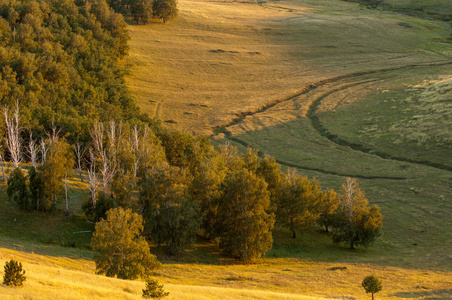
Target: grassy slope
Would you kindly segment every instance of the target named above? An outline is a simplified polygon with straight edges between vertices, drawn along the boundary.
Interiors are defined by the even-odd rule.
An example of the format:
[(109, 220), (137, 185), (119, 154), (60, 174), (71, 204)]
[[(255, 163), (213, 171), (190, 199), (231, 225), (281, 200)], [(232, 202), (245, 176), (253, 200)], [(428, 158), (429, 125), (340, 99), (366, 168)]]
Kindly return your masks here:
[[(451, 47), (441, 42), (449, 37), (451, 30), (447, 24), (422, 20), (389, 12), (366, 10), (356, 4), (339, 1), (330, 0), (326, 1), (299, 1), (267, 2), (262, 7), (251, 3), (235, 2), (180, 1), (180, 16), (170, 24), (152, 24), (145, 26), (130, 26), (131, 42), (131, 52), (129, 63), (132, 67), (128, 82), (143, 109), (167, 122), (172, 128), (204, 134), (211, 134), (211, 128), (229, 123), (237, 114), (255, 110), (269, 103), (282, 100), (304, 89), (306, 85), (320, 80), (351, 73), (417, 64), (450, 61)], [(291, 119), (293, 110), (289, 109), (261, 121), (264, 127)]]
[[(312, 299), (304, 295), (315, 297), (352, 297), (360, 300), (364, 294), (359, 283), (367, 274), (375, 274), (383, 279), (384, 289), (379, 296), (384, 299), (412, 298), (426, 298), (430, 296), (451, 296), (452, 271), (429, 270), (421, 263), (411, 268), (391, 267), (398, 264), (385, 252), (391, 249), (379, 243), (377, 247), (367, 250), (360, 249), (352, 251), (333, 245), (327, 235), (313, 231), (302, 233), (295, 242), (286, 230), (277, 229), (274, 233), (275, 244), (272, 250), (258, 264), (240, 265), (231, 260), (218, 257), (218, 247), (202, 241), (184, 255), (181, 262), (166, 260), (154, 276), (172, 293), (168, 299)], [(51, 213), (23, 213), (3, 194), (0, 198), (0, 266), (11, 259), (22, 261), (28, 277), (23, 288), (11, 288), (0, 284), (0, 299), (7, 299), (139, 299), (145, 283), (138, 281), (125, 281), (94, 275), (95, 269), (92, 252), (87, 247), (91, 235), (83, 231), (93, 231), (92, 225), (84, 221), (79, 212), (84, 186), (75, 176), (71, 181), (70, 196), (72, 200), (70, 207), (71, 215), (67, 217), (61, 210)], [(407, 262), (411, 262), (409, 249), (405, 254)], [(345, 267), (345, 270), (330, 270), (337, 267)], [(0, 192), (5, 193), (5, 187)]]
[[(11, 258), (21, 261), (27, 277), (23, 287), (17, 288), (0, 285), (0, 299), (115, 299), (142, 299), (141, 294), (145, 282), (122, 280), (95, 275), (95, 266), (93, 262), (88, 260), (73, 258), (46, 256), (0, 248), (0, 266)], [(281, 299), (306, 300), (314, 298), (300, 295), (288, 294), (283, 292), (257, 291), (246, 289), (226, 288), (211, 286), (195, 286), (167, 283), (164, 289), (170, 292), (170, 296), (164, 299), (268, 299)], [(158, 280), (166, 283), (166, 280)]]
[[(130, 27), (133, 71), (129, 81), (143, 108), (164, 120), (171, 121), (168, 125), (181, 130), (210, 133), (209, 128), (220, 126), (216, 138), (228, 137), (241, 147), (249, 145), (273, 156), (284, 166), (298, 167), (305, 175), (317, 177), (325, 187), (339, 188), (344, 176), (357, 177), (372, 203), (379, 204), (385, 217), (384, 235), (375, 247), (377, 251), (362, 258), (365, 262), (416, 268), (451, 269), (450, 197), (452, 190), (449, 171), (401, 161), (384, 159), (372, 153), (364, 153), (337, 144), (323, 136), (312, 125), (312, 115), (317, 116), (326, 129), (348, 141), (394, 156), (450, 166), (450, 144), (439, 143), (419, 144), (417, 140), (402, 140), (401, 136), (416, 136), (418, 129), (423, 136), (443, 135), (443, 140), (450, 140), (450, 109), (444, 101), (451, 92), (444, 88), (445, 97), (432, 100), (429, 109), (419, 104), (417, 110), (407, 103), (407, 87), (414, 86), (426, 80), (435, 80), (452, 73), (452, 44), (446, 42), (452, 31), (447, 24), (384, 11), (366, 10), (355, 4), (341, 1), (290, 1), (268, 2), (262, 6), (233, 2), (180, 1), (180, 18), (166, 27), (159, 24)], [(441, 118), (434, 118), (428, 111), (441, 105)], [(426, 117), (412, 127), (410, 119), (420, 113)], [(386, 130), (400, 120), (406, 121), (404, 126), (393, 126), (393, 133)], [(235, 115), (242, 112), (252, 113), (246, 117), (234, 120)], [(310, 83), (317, 83), (315, 88), (303, 92)], [(310, 253), (301, 253), (301, 257), (311, 257)], [(261, 54), (248, 56), (251, 51)], [(153, 74), (155, 64), (158, 74)], [(226, 51), (210, 51), (219, 48)]]
[[(307, 262), (296, 259), (268, 259), (256, 265), (215, 265), (166, 263), (155, 273), (155, 277), (165, 285), (165, 289), (171, 293), (167, 299), (312, 299), (327, 299), (325, 297), (363, 299), (363, 291), (360, 285), (362, 278), (369, 274), (374, 274), (383, 279), (384, 290), (379, 295), (379, 299), (417, 298), (422, 299), (437, 296), (446, 297), (451, 295), (449, 288), (452, 281), (452, 274), (438, 271), (416, 270), (409, 270), (390, 267), (378, 267), (364, 264)], [(66, 248), (54, 247), (53, 251), (59, 251), (59, 256), (34, 254), (28, 249), (36, 249), (36, 245), (22, 244), (22, 251), (14, 250), (0, 237), (0, 265), (11, 259), (22, 261), (27, 278), (22, 288), (12, 288), (0, 284), (0, 298), (6, 299), (141, 299), (141, 291), (144, 287), (144, 282), (122, 280), (95, 275), (95, 266), (92, 261), (74, 256)], [(337, 271), (338, 267), (345, 268)]]

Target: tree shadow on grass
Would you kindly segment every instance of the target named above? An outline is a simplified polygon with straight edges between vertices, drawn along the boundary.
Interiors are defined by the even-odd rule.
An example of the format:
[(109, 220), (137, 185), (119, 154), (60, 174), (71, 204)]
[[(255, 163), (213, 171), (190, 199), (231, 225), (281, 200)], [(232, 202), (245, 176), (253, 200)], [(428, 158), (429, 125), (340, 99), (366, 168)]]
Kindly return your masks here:
[(390, 296), (392, 296), (400, 298), (405, 298), (414, 299), (418, 298), (434, 300), (432, 299), (452, 299), (452, 289), (443, 289), (441, 290), (417, 291), (413, 292), (401, 292), (395, 293)]

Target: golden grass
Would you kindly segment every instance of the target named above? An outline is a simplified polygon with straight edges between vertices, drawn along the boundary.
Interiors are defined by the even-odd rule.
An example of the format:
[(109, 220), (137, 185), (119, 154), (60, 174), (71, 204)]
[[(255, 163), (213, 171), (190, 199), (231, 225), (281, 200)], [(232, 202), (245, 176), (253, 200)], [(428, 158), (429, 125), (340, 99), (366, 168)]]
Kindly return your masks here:
[[(316, 1), (270, 1), (261, 6), (250, 2), (193, 0), (180, 0), (179, 5), (180, 13), (178, 18), (166, 24), (154, 23), (144, 26), (129, 26), (130, 36), (130, 56), (127, 62), (131, 67), (127, 81), (138, 103), (144, 111), (165, 121), (169, 127), (199, 134), (211, 134), (214, 127), (229, 123), (237, 114), (256, 110), (267, 104), (284, 99), (302, 90), (306, 85), (320, 80), (351, 73), (429, 62), (443, 62), (448, 60), (452, 53), (451, 47), (442, 43), (450, 34), (451, 30), (444, 24), (390, 13), (361, 9), (357, 4), (334, 0)], [(246, 127), (247, 131), (292, 120), (297, 109), (285, 105), (278, 107), (271, 113), (261, 116), (257, 125), (251, 123)], [(408, 23), (410, 28), (398, 25)]]
[[(0, 265), (2, 266), (11, 259), (21, 261), (27, 277), (23, 287), (17, 288), (0, 285), (0, 299), (143, 299), (140, 292), (145, 286), (144, 282), (115, 279), (94, 274), (95, 266), (93, 262), (87, 260), (52, 257), (27, 253), (0, 248)], [(317, 298), (293, 294), (272, 292), (268, 291), (218, 287), (174, 284), (169, 283), (165, 285), (165, 290), (169, 291), (170, 295), (167, 299), (277, 299), (287, 299), (300, 300), (317, 299)], [(164, 284), (165, 280), (159, 279)]]
[[(426, 299), (431, 295), (452, 296), (452, 272), (436, 272), (424, 270), (413, 270), (357, 264), (308, 262), (295, 259), (266, 259), (255, 265), (235, 265), (219, 266), (195, 264), (165, 264), (155, 275), (170, 293), (169, 299), (301, 299), (316, 299), (353, 297), (355, 299), (367, 299), (360, 284), (365, 275), (374, 274), (383, 280), (383, 291), (378, 294), (378, 299), (392, 299), (407, 298)], [(124, 280), (95, 275), (95, 264), (90, 260), (46, 256), (0, 248), (0, 265), (11, 259), (21, 261), (27, 277), (23, 287), (17, 288), (0, 285), (0, 299), (142, 299), (141, 292), (145, 282)], [(340, 266), (345, 269), (334, 269)]]

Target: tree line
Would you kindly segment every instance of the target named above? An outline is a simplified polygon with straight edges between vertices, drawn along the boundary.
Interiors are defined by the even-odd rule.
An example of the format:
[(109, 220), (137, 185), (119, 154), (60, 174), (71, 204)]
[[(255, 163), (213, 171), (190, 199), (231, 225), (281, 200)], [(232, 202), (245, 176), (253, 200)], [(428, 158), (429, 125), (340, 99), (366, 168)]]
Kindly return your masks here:
[(129, 15), (133, 17), (134, 21), (138, 24), (140, 23), (147, 24), (152, 17), (162, 19), (164, 24), (168, 20), (177, 16), (178, 11), (177, 6), (177, 0), (107, 0), (108, 4), (117, 12), (127, 16)]
[(64, 177), (74, 165), (81, 179), (89, 183), (89, 195), (82, 207), (88, 219), (97, 222), (105, 218), (110, 208), (121, 207), (139, 212), (144, 221), (144, 233), (149, 239), (172, 255), (179, 255), (186, 249), (192, 247), (197, 235), (201, 235), (208, 239), (217, 239), (225, 255), (244, 261), (251, 261), (264, 255), (273, 246), (272, 231), (275, 225), (287, 228), (296, 239), (296, 232), (320, 224), (327, 230), (332, 230), (332, 238), (335, 243), (347, 243), (350, 248), (370, 245), (378, 235), (382, 225), (382, 217), (377, 206), (371, 206), (355, 179), (347, 178), (338, 194), (333, 189), (322, 190), (319, 181), (301, 175), (294, 168), (283, 171), (273, 158), (266, 156), (259, 156), (256, 150), (249, 148), (246, 153), (240, 153), (236, 147), (229, 145), (212, 146), (206, 138), (141, 125), (111, 122), (106, 123), (96, 122), (90, 132), (91, 142), (85, 145), (77, 144), (71, 146), (58, 136), (55, 129), (42, 143), (40, 166), (31, 168), (27, 177), (18, 166), (12, 173), (8, 181), (8, 195), (24, 209), (54, 210), (59, 199), (64, 199)]
[[(104, 0), (65, 0), (59, 1), (39, 0), (6, 0), (0, 2), (0, 106), (15, 107), (17, 100), (20, 100), (21, 126), (31, 128), (35, 136), (51, 130), (52, 124), (61, 129), (60, 135), (65, 137), (72, 144), (78, 140), (86, 142), (90, 139), (88, 131), (94, 120), (134, 120), (146, 121), (150, 118), (142, 114), (128, 93), (124, 78), (126, 70), (122, 61), (128, 53), (128, 34), (123, 15), (114, 12)], [(4, 128), (0, 127), (3, 134)]]

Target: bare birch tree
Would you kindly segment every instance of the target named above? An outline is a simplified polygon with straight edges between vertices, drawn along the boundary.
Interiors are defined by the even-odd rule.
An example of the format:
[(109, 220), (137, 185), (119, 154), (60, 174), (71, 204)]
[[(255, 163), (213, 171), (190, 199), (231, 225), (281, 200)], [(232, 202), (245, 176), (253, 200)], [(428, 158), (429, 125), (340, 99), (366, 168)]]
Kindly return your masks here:
[(83, 167), (82, 162), (82, 158), (84, 155), (86, 151), (86, 148), (82, 146), (83, 145), (77, 142), (74, 147), (74, 149), (76, 156), (77, 163), (76, 168), (79, 174), (81, 182), (85, 182), (84, 181), (82, 174)]
[(15, 168), (19, 168), (19, 164), (22, 160), (21, 153), (20, 125), (19, 106), (19, 102), (17, 102), (15, 110), (12, 117), (9, 116), (9, 110), (5, 105), (4, 111), (4, 115), (6, 126), (6, 136), (7, 146), (9, 151)]
[(117, 149), (119, 140), (122, 135), (122, 123), (116, 124), (115, 121), (110, 121), (109, 125), (108, 138), (108, 162), (109, 166), (108, 171), (108, 178), (110, 183), (110, 187), (111, 197), (113, 197), (113, 179), (117, 172)]
[(32, 132), (30, 131), (29, 135), (30, 137), (29, 143), (27, 148), (28, 154), (34, 168), (36, 168), (38, 151), (38, 147), (36, 141), (37, 140), (34, 140), (32, 136)]
[(139, 140), (139, 134), (137, 125), (133, 125), (130, 140), (131, 150), (133, 159), (132, 166), (132, 179), (130, 185), (131, 183), (131, 196), (129, 202), (129, 207), (131, 207), (132, 202), (136, 185), (138, 173), (138, 170), (140, 162), (140, 157), (138, 152), (139, 148), (140, 141)]
[(91, 197), (92, 204), (94, 209), (96, 202), (96, 197), (98, 182), (95, 171), (95, 157), (94, 152), (90, 147), (89, 152), (90, 156), (90, 160), (88, 164), (87, 172), (88, 172), (89, 185), (89, 189)]
[(40, 140), (41, 159), (41, 163), (43, 164), (45, 163), (48, 150), (48, 146), (45, 139), (44, 138)]
[(100, 159), (101, 161), (100, 171), (102, 175), (102, 180), (103, 194), (106, 195), (108, 182), (109, 182), (110, 168), (106, 151), (103, 144), (104, 131), (104, 127), (102, 123), (96, 122), (94, 125), (93, 132), (92, 130), (91, 135), (93, 142), (94, 149), (96, 157)]

